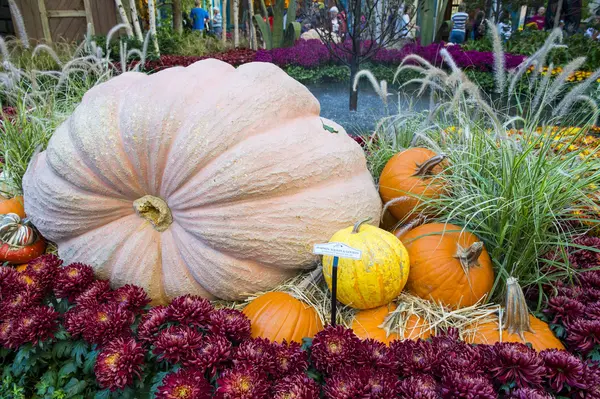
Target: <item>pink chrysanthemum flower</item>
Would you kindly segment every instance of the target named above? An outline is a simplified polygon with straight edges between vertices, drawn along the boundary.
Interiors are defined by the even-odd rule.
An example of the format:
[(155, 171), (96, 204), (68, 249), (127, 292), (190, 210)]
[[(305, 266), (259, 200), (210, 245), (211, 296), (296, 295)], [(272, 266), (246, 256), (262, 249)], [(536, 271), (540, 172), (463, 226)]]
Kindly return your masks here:
[(214, 309), (210, 302), (207, 299), (196, 296), (188, 295), (184, 295), (174, 299), (168, 307), (168, 319), (171, 321), (176, 321), (184, 325), (191, 325), (205, 328), (209, 326), (210, 316)]
[(141, 344), (137, 343), (133, 338), (118, 338), (105, 346), (97, 357), (94, 370), (97, 381), (102, 388), (107, 388), (113, 391), (132, 385), (134, 377), (140, 378), (142, 364), (143, 364), (145, 352)]
[(305, 372), (308, 367), (308, 353), (302, 350), (300, 344), (296, 342), (286, 342), (285, 340), (281, 343), (273, 343), (274, 351), (274, 372), (278, 377), (295, 374), (299, 374)]
[(159, 333), (154, 341), (154, 348), (153, 353), (158, 356), (160, 360), (165, 360), (172, 364), (176, 364), (184, 362), (192, 358), (195, 352), (202, 346), (203, 340), (203, 335), (191, 327), (179, 325), (177, 326), (171, 326), (163, 330)]
[(360, 366), (370, 367), (374, 369), (384, 369), (393, 370), (397, 368), (397, 362), (391, 350), (384, 343), (371, 339), (366, 339), (360, 343), (358, 347), (356, 363)]
[(55, 276), (57, 275), (62, 262), (58, 257), (52, 254), (45, 254), (28, 262), (24, 276), (31, 278), (36, 284), (37, 289), (41, 292), (45, 292), (52, 288)]
[(168, 374), (163, 380), (156, 395), (156, 399), (210, 399), (212, 396), (212, 388), (211, 386), (201, 373), (191, 370), (181, 369), (176, 372)]
[(561, 392), (566, 385), (579, 388), (583, 388), (581, 377), (583, 373), (585, 365), (579, 358), (563, 350), (550, 349), (540, 352), (540, 356), (543, 360), (546, 371), (545, 378), (556, 393)]
[(223, 335), (234, 343), (238, 343), (251, 337), (251, 324), (249, 319), (240, 311), (233, 309), (219, 309), (213, 311), (209, 316), (210, 331), (216, 335)]
[(109, 282), (106, 280), (97, 280), (89, 285), (89, 287), (75, 298), (75, 302), (77, 306), (88, 308), (92, 308), (96, 307), (101, 304), (106, 302), (105, 300), (109, 292), (111, 291)]
[(513, 390), (510, 394), (509, 399), (551, 399), (554, 397), (547, 393), (542, 390), (530, 388), (520, 388)]
[(206, 372), (211, 376), (215, 375), (220, 368), (227, 362), (229, 361), (232, 350), (232, 343), (224, 337), (219, 335), (213, 335), (204, 337), (201, 346), (187, 357), (184, 362), (184, 365)]
[(78, 319), (82, 321), (84, 326), (81, 333), (84, 340), (93, 344), (104, 345), (110, 342), (116, 338), (124, 338), (132, 335), (131, 326), (135, 318), (132, 312), (125, 309), (114, 303), (100, 305), (95, 308), (82, 309), (82, 313)]
[(23, 313), (14, 319), (11, 331), (8, 340), (8, 346), (15, 349), (26, 343), (36, 344), (53, 337), (54, 332), (57, 330), (59, 313), (50, 307), (46, 306), (37, 306), (28, 309)]
[(260, 338), (254, 338), (242, 342), (236, 349), (233, 356), (233, 361), (236, 366), (253, 366), (268, 373), (274, 372), (275, 366), (275, 350), (273, 344), (268, 339)]
[(399, 399), (440, 399), (439, 388), (435, 380), (430, 375), (415, 375), (401, 381), (399, 389)]
[(502, 384), (514, 382), (520, 387), (540, 386), (545, 370), (542, 359), (538, 355), (536, 351), (521, 343), (504, 342), (493, 345), (496, 355), (495, 365), (491, 370), (495, 378)]
[(312, 342), (311, 354), (313, 362), (317, 370), (323, 372), (330, 373), (353, 365), (357, 355), (356, 351), (360, 344), (360, 340), (356, 336), (353, 331), (342, 326), (337, 326), (333, 327), (329, 326), (320, 332), (316, 334)]
[(443, 377), (441, 385), (443, 399), (496, 399), (497, 395), (492, 384), (487, 378), (481, 376), (459, 373), (461, 372), (449, 372)]
[(27, 284), (21, 278), (20, 274), (14, 268), (10, 267), (6, 267), (0, 266), (0, 303), (15, 294), (27, 288)]
[(575, 320), (567, 325), (567, 340), (570, 345), (578, 351), (585, 355), (587, 355), (595, 346), (600, 345), (600, 320), (587, 320), (582, 318)]
[(149, 304), (151, 300), (146, 293), (143, 288), (133, 285), (128, 284), (109, 293), (107, 299), (108, 301), (117, 303), (121, 306), (129, 310), (135, 314), (139, 314), (145, 306)]
[(284, 377), (276, 382), (272, 389), (271, 399), (319, 399), (320, 387), (315, 381), (304, 374), (295, 374)]
[(543, 312), (550, 315), (553, 317), (552, 324), (558, 324), (567, 323), (580, 317), (584, 314), (585, 309), (585, 305), (578, 300), (569, 298), (565, 296), (558, 296), (548, 300), (547, 307)]
[(54, 282), (54, 293), (59, 298), (66, 298), (70, 301), (74, 301), (76, 297), (89, 288), (94, 281), (94, 272), (91, 266), (79, 263), (74, 263), (59, 269)]
[(431, 343), (423, 340), (414, 341), (410, 340), (403, 341), (395, 341), (391, 343), (390, 348), (394, 354), (395, 358), (398, 362), (398, 367), (400, 375), (408, 376), (412, 374), (419, 373), (427, 374), (432, 370), (435, 360), (433, 349)]
[(146, 314), (143, 315), (137, 331), (138, 339), (144, 343), (149, 345), (154, 342), (156, 335), (167, 321), (167, 308), (163, 306), (155, 306), (149, 310)]
[(19, 316), (28, 309), (41, 304), (42, 296), (40, 292), (36, 290), (26, 288), (8, 295), (0, 302), (0, 314), (3, 317)]
[(215, 397), (218, 399), (263, 399), (267, 398), (270, 390), (270, 384), (265, 374), (261, 372), (255, 367), (235, 367), (225, 371), (217, 381), (217, 389)]

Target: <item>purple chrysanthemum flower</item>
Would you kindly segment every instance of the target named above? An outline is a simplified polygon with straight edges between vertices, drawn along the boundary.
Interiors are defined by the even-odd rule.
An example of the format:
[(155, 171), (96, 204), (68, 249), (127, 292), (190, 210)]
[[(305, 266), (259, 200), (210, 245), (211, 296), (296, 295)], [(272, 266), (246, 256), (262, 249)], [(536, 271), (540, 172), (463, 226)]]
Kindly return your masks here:
[(203, 338), (202, 334), (190, 327), (181, 325), (177, 326), (170, 326), (160, 332), (155, 339), (153, 353), (158, 356), (160, 360), (165, 360), (172, 364), (178, 364), (190, 360), (195, 352), (202, 346)]
[(414, 341), (410, 340), (403, 341), (395, 341), (391, 343), (390, 348), (393, 353), (398, 363), (398, 368), (400, 375), (407, 376), (418, 373), (426, 374), (432, 370), (435, 360), (433, 349), (431, 343), (423, 340)]
[(528, 388), (520, 388), (513, 390), (510, 394), (509, 399), (552, 399), (553, 396), (543, 391), (538, 389)]
[(304, 373), (308, 367), (308, 353), (302, 350), (301, 345), (296, 342), (288, 342), (284, 340), (282, 343), (273, 343), (274, 351), (274, 370), (278, 377), (288, 375)]
[(507, 383), (514, 382), (520, 387), (540, 386), (545, 370), (542, 359), (538, 355), (536, 351), (521, 343), (504, 342), (493, 345), (496, 355), (495, 365), (491, 370), (495, 378), (502, 384)]
[(388, 346), (381, 342), (371, 339), (365, 339), (358, 347), (356, 363), (360, 366), (370, 367), (374, 369), (382, 369), (395, 370), (398, 365), (393, 353)]
[(340, 325), (334, 327), (330, 326), (315, 335), (312, 344), (311, 353), (312, 359), (316, 369), (322, 372), (329, 373), (354, 365), (357, 349), (360, 344), (360, 340), (356, 336), (353, 331)]
[(478, 375), (464, 374), (460, 372), (447, 372), (443, 379), (441, 384), (442, 396), (445, 399), (496, 399), (497, 395), (491, 382), (486, 378)]
[(207, 373), (212, 376), (216, 374), (229, 359), (232, 352), (232, 345), (230, 341), (224, 337), (219, 335), (205, 336), (200, 348), (189, 355), (184, 363), (185, 365)]
[(201, 327), (208, 327), (210, 323), (210, 317), (214, 309), (210, 302), (207, 299), (190, 295), (184, 295), (174, 299), (168, 307), (168, 319), (171, 321), (176, 321), (184, 325), (191, 325)]
[(552, 324), (560, 324), (567, 323), (580, 317), (584, 314), (585, 309), (585, 305), (578, 300), (569, 298), (565, 296), (557, 296), (549, 300), (547, 304), (547, 308), (543, 311), (553, 317)]
[(243, 342), (237, 347), (233, 356), (233, 361), (236, 366), (253, 366), (268, 373), (275, 371), (275, 349), (272, 343), (268, 339), (260, 338), (253, 338)]
[(429, 375), (415, 375), (401, 381), (399, 388), (399, 399), (440, 399), (440, 390), (435, 380)]
[(563, 350), (550, 349), (539, 352), (546, 369), (545, 378), (556, 393), (561, 392), (566, 385), (579, 388), (583, 388), (581, 377), (585, 366), (581, 360), (575, 356)]
[(255, 367), (243, 366), (245, 367), (235, 367), (227, 370), (218, 378), (217, 383), (216, 399), (266, 399), (270, 390), (270, 385), (265, 374)]
[(272, 389), (271, 399), (319, 399), (320, 387), (315, 381), (304, 374), (295, 374), (284, 377), (276, 382)]
[(251, 324), (249, 319), (240, 311), (232, 309), (219, 309), (212, 312), (209, 319), (210, 327), (210, 331), (214, 334), (218, 334), (224, 336), (233, 342), (238, 343), (251, 337)]
[(600, 345), (600, 320), (595, 320), (577, 319), (567, 325), (567, 340), (570, 345), (578, 351), (585, 355), (587, 355), (596, 345)]

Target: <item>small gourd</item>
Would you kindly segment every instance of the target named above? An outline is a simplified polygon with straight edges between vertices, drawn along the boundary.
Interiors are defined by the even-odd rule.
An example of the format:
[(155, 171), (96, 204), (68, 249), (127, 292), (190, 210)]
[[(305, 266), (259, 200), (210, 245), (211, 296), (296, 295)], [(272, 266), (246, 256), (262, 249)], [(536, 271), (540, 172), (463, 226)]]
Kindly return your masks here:
[(45, 241), (27, 219), (23, 219), (18, 215), (14, 213), (10, 213), (0, 216), (0, 262), (7, 262), (13, 264), (21, 264), (33, 259), (43, 254), (46, 248), (46, 243)]

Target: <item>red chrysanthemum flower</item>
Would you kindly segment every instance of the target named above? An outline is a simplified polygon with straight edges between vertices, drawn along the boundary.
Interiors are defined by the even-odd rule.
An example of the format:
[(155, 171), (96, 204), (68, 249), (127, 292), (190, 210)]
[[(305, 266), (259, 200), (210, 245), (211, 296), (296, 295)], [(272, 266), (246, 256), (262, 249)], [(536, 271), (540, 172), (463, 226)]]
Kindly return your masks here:
[(105, 303), (105, 300), (109, 292), (111, 291), (109, 282), (106, 280), (96, 280), (84, 291), (75, 298), (75, 302), (77, 306), (88, 308), (94, 308), (100, 304)]
[(553, 396), (541, 390), (530, 388), (519, 388), (514, 390), (510, 394), (509, 399), (552, 399)]
[(253, 366), (268, 373), (274, 372), (275, 366), (275, 348), (269, 340), (264, 338), (253, 338), (243, 342), (237, 347), (233, 356), (233, 361), (236, 366)]
[(573, 267), (581, 269), (584, 269), (600, 265), (600, 252), (592, 251), (580, 248), (581, 247), (587, 247), (600, 249), (600, 238), (595, 237), (585, 236), (575, 240), (575, 243), (580, 247), (573, 247), (570, 251), (569, 260)]
[(600, 320), (600, 301), (593, 303), (591, 303), (585, 307), (585, 314), (586, 318), (593, 320)]
[(5, 319), (0, 322), (0, 347), (8, 347), (9, 343), (9, 341), (14, 324), (14, 320), (12, 319)]
[(168, 374), (163, 380), (156, 395), (156, 399), (210, 399), (212, 396), (212, 387), (200, 372), (190, 370), (181, 369), (176, 372)]
[(14, 268), (10, 267), (6, 267), (0, 266), (0, 301), (3, 301), (10, 297), (14, 294), (21, 291), (26, 289), (27, 287), (26, 283), (22, 280), (20, 275)]
[(18, 316), (30, 308), (41, 304), (42, 296), (39, 291), (26, 288), (8, 295), (0, 303), (0, 314), (4, 317)]
[(460, 343), (458, 333), (456, 329), (450, 328), (444, 332), (431, 337), (431, 343), (434, 353), (442, 353), (451, 348), (455, 347), (458, 341)]
[(546, 370), (545, 377), (549, 384), (557, 393), (561, 392), (566, 385), (579, 388), (585, 388), (581, 379), (585, 365), (580, 359), (563, 350), (550, 349), (540, 352), (540, 356), (544, 363)]
[(36, 288), (42, 292), (52, 288), (55, 276), (57, 275), (62, 262), (56, 255), (50, 254), (45, 254), (28, 262), (24, 276), (31, 278), (35, 282)]
[(569, 298), (565, 296), (558, 296), (550, 299), (547, 303), (547, 309), (544, 310), (545, 313), (553, 317), (552, 324), (560, 324), (567, 323), (580, 317), (584, 314), (585, 309), (585, 305), (578, 300)]
[(480, 362), (481, 368), (485, 373), (491, 376), (492, 375), (491, 370), (495, 365), (495, 360), (496, 356), (495, 351), (493, 345), (480, 344), (475, 346), (475, 348), (479, 353)]
[(83, 321), (84, 325), (82, 332), (82, 336), (85, 341), (94, 344), (103, 345), (117, 338), (123, 338), (130, 337), (132, 333), (131, 326), (134, 321), (135, 317), (133, 313), (121, 307), (118, 304), (110, 303), (98, 305), (95, 309), (87, 308), (82, 309), (82, 314), (78, 317)]
[(135, 314), (139, 314), (145, 306), (149, 304), (151, 300), (146, 293), (143, 288), (133, 285), (128, 284), (111, 292), (107, 296), (107, 300), (113, 302), (117, 303)]
[(585, 365), (583, 373), (580, 379), (581, 385), (584, 387), (580, 389), (572, 388), (571, 397), (575, 399), (593, 399), (600, 398), (600, 366), (597, 362), (589, 361)]
[(584, 301), (585, 294), (582, 288), (578, 286), (566, 285), (561, 281), (557, 281), (556, 284), (557, 292), (559, 296), (565, 296), (569, 298), (577, 300)]
[(203, 340), (203, 335), (191, 327), (178, 325), (168, 327), (160, 332), (154, 341), (154, 348), (153, 353), (158, 356), (160, 360), (165, 360), (173, 364), (177, 364), (191, 359), (195, 352), (202, 346)]
[(364, 369), (358, 369), (351, 367), (346, 367), (346, 368), (338, 370), (325, 380), (323, 391), (326, 399), (352, 399), (357, 398), (370, 397), (368, 387), (368, 371)]
[(497, 395), (492, 384), (487, 378), (481, 376), (459, 373), (461, 372), (449, 372), (443, 377), (441, 385), (442, 397), (445, 399), (496, 399)]
[(210, 325), (210, 331), (216, 335), (223, 335), (233, 342), (237, 343), (250, 338), (251, 334), (251, 324), (249, 319), (241, 312), (236, 309), (222, 309), (214, 310), (210, 315), (209, 321)]
[(405, 340), (403, 341), (395, 341), (391, 343), (390, 348), (393, 353), (398, 363), (398, 367), (400, 375), (408, 376), (412, 374), (419, 373), (427, 374), (431, 371), (435, 361), (435, 357), (431, 343), (423, 340), (414, 341), (410, 340)]
[(270, 388), (269, 382), (264, 373), (260, 372), (256, 367), (246, 367), (236, 367), (225, 371), (217, 381), (218, 386), (215, 397), (218, 399), (267, 399)]
[(359, 366), (364, 366), (376, 369), (384, 369), (393, 370), (397, 368), (397, 361), (396, 361), (392, 351), (384, 343), (371, 339), (364, 340), (358, 347), (356, 362)]
[(94, 271), (90, 266), (80, 263), (74, 263), (59, 269), (54, 282), (54, 293), (59, 298), (66, 298), (70, 301), (74, 301), (76, 297), (89, 288), (94, 281)]
[(24, 313), (13, 319), (13, 324), (8, 339), (7, 346), (11, 348), (16, 349), (26, 343), (36, 344), (51, 338), (58, 327), (58, 321), (59, 313), (47, 306), (38, 306), (27, 309)]
[(482, 354), (478, 349), (463, 342), (455, 342), (455, 344), (442, 352), (436, 352), (438, 361), (435, 368), (438, 374), (442, 375), (451, 374), (454, 372), (460, 372), (464, 374), (469, 374), (474, 375), (482, 373), (484, 368), (482, 364)]
[(397, 376), (393, 373), (391, 373), (387, 370), (371, 370), (367, 369), (367, 374), (366, 382), (368, 397), (372, 399), (381, 399), (396, 398), (399, 393), (400, 382)]
[(273, 387), (271, 398), (274, 399), (319, 399), (320, 387), (315, 381), (304, 374), (295, 374), (293, 375), (289, 375), (277, 381)]
[(317, 370), (322, 372), (331, 373), (335, 371), (354, 364), (357, 355), (356, 351), (361, 342), (351, 330), (339, 325), (334, 327), (330, 326), (316, 334), (312, 342), (311, 354), (314, 365)]
[(184, 295), (174, 299), (168, 307), (168, 319), (172, 321), (176, 321), (184, 325), (189, 325), (203, 327), (209, 326), (210, 320), (210, 316), (214, 309), (210, 302), (207, 299), (196, 296), (188, 295)]
[(509, 383), (514, 381), (518, 387), (540, 386), (545, 370), (542, 359), (538, 355), (536, 351), (521, 343), (504, 342), (495, 344), (494, 348), (496, 356), (495, 366), (491, 370), (495, 378), (502, 383)]
[(595, 346), (600, 345), (600, 320), (588, 320), (580, 318), (580, 319), (575, 320), (567, 325), (567, 340), (570, 345), (578, 351), (585, 355), (587, 355)]
[(139, 340), (146, 344), (150, 345), (154, 342), (156, 334), (160, 331), (161, 327), (167, 322), (167, 308), (163, 306), (155, 306), (149, 310), (146, 314), (144, 314), (139, 324), (137, 332)]
[(296, 342), (288, 342), (284, 340), (282, 343), (273, 343), (274, 351), (274, 368), (278, 377), (295, 374), (299, 374), (305, 372), (308, 367), (308, 353), (302, 350), (301, 345)]
[(113, 391), (124, 388), (132, 384), (134, 377), (140, 378), (141, 368), (144, 360), (145, 352), (144, 348), (132, 338), (117, 338), (105, 346), (97, 357), (94, 370), (97, 381), (102, 388), (107, 388)]
[(399, 388), (399, 399), (440, 399), (439, 388), (435, 380), (430, 375), (416, 375), (401, 381)]
[(208, 371), (209, 375), (215, 375), (218, 369), (219, 369), (229, 360), (232, 350), (232, 343), (224, 337), (219, 335), (205, 336), (200, 347), (200, 348), (194, 352), (185, 360), (184, 364), (186, 365), (202, 371)]

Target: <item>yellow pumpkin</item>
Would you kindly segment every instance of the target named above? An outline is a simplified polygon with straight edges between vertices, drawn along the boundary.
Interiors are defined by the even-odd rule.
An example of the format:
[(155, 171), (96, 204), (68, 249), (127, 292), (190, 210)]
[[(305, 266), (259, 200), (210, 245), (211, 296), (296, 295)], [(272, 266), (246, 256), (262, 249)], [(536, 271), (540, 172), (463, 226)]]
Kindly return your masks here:
[(402, 337), (396, 333), (392, 333), (388, 334), (381, 326), (387, 316), (396, 309), (395, 303), (391, 303), (374, 309), (362, 310), (356, 314), (351, 327), (355, 335), (364, 340), (370, 338), (384, 343), (387, 345), (394, 340), (405, 339), (411, 339), (413, 340), (430, 338), (431, 334), (427, 322), (414, 314), (411, 314), (406, 321)]
[[(404, 287), (408, 278), (409, 270), (409, 261), (408, 254), (403, 244), (392, 234), (375, 226), (363, 224), (367, 220), (356, 223), (353, 227), (342, 229), (333, 235), (329, 242), (340, 242), (362, 251), (362, 258), (358, 260), (340, 258), (338, 265), (337, 299), (344, 304), (359, 309), (370, 309), (389, 304), (398, 296)], [(331, 290), (333, 256), (323, 256), (323, 272), (327, 285)]]

